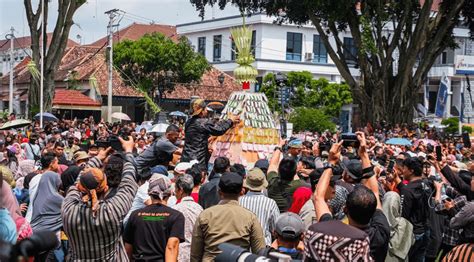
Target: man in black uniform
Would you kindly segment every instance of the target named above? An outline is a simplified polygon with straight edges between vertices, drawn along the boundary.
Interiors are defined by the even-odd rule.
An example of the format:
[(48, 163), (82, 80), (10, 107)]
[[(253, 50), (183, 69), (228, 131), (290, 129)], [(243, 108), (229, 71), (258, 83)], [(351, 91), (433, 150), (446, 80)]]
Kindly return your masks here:
[(193, 160), (198, 160), (200, 168), (207, 170), (209, 158), (210, 156), (208, 146), (208, 140), (210, 136), (219, 136), (225, 134), (233, 125), (237, 124), (240, 120), (239, 116), (230, 116), (228, 120), (215, 121), (207, 118), (207, 110), (205, 101), (202, 99), (196, 99), (191, 102), (192, 117), (185, 123), (185, 144), (181, 159), (181, 162), (189, 162)]

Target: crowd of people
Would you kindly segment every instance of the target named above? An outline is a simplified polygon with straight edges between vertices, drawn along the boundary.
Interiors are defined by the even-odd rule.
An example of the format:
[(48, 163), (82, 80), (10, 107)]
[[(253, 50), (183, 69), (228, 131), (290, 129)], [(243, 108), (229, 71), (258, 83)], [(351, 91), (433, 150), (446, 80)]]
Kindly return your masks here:
[[(157, 136), (137, 127), (135, 123), (108, 123), (91, 118), (47, 123), (42, 129), (37, 122), (25, 129), (3, 131), (0, 147), (0, 249), (20, 243), (43, 231), (53, 232), (57, 238), (56, 247), (36, 253), (33, 261), (211, 261), (223, 259), (221, 244), (227, 243), (261, 256), (286, 255), (293, 260), (300, 261), (474, 261), (474, 163), (471, 148), (461, 139), (445, 138), (426, 126), (368, 126), (353, 134), (354, 141), (345, 141), (336, 133), (313, 134), (306, 139), (293, 138), (282, 140), (268, 159), (261, 159), (250, 166), (232, 163), (225, 157), (219, 157), (209, 164), (211, 150), (208, 142), (211, 137), (221, 135), (241, 121), (236, 115), (227, 120), (208, 119), (205, 101), (199, 99), (192, 102), (191, 116), (182, 127), (171, 124), (163, 135)], [(385, 140), (396, 137), (408, 139), (412, 144), (399, 145), (387, 144)], [(7, 260), (8, 254), (0, 252), (0, 261)]]

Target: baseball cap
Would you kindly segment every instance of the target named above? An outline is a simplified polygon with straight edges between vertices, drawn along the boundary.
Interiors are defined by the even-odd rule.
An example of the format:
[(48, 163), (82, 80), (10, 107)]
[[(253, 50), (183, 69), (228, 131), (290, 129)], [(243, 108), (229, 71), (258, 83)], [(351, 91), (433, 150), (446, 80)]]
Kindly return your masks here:
[(199, 114), (206, 108), (206, 104), (204, 99), (195, 99), (191, 101), (191, 109), (190, 107), (192, 114), (190, 115), (195, 116)]
[(269, 161), (266, 159), (260, 159), (255, 163), (254, 167), (257, 168), (261, 169), (264, 173), (266, 173), (269, 167)]
[(301, 140), (299, 139), (292, 139), (294, 140), (290, 140), (288, 143), (288, 146), (291, 148), (303, 148), (303, 145)]
[(196, 160), (193, 160), (189, 162), (181, 162), (176, 165), (174, 171), (180, 174), (183, 174), (190, 168), (195, 164), (200, 163)]
[(363, 175), (363, 170), (361, 161), (357, 159), (345, 159), (342, 161), (342, 165), (348, 176), (349, 175), (352, 179), (356, 180), (358, 180), (362, 179)]
[(260, 191), (264, 189), (268, 186), (268, 183), (262, 170), (258, 168), (252, 168), (248, 173), (244, 181), (243, 186), (253, 191)]
[[(318, 184), (321, 177), (324, 171), (324, 168), (316, 168), (309, 174), (310, 184), (311, 182), (311, 187), (314, 189), (317, 184)], [(330, 182), (334, 182), (341, 179), (342, 175), (334, 174), (333, 172), (332, 178), (331, 176)]]
[(219, 188), (223, 193), (236, 194), (240, 193), (242, 189), (243, 183), (243, 177), (238, 174), (234, 172), (225, 172), (220, 179), (219, 184)]
[(81, 160), (88, 159), (89, 159), (89, 154), (84, 151), (76, 151), (78, 152), (74, 153), (73, 158), (76, 162)]
[(168, 175), (168, 171), (166, 167), (162, 165), (158, 165), (153, 167), (149, 170), (154, 174), (159, 174), (167, 176)]
[(285, 238), (294, 239), (296, 239), (300, 237), (304, 230), (304, 225), (302, 219), (296, 214), (291, 212), (287, 212), (282, 214), (277, 218), (276, 223), (275, 230), (277, 234)]

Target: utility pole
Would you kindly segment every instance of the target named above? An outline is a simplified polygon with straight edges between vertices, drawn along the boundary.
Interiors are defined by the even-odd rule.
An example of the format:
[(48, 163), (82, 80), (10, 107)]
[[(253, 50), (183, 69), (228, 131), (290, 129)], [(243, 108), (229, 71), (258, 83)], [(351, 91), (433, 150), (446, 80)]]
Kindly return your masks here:
[(108, 100), (107, 104), (108, 108), (107, 112), (107, 120), (109, 123), (112, 122), (112, 109), (113, 77), (113, 32), (114, 32), (113, 28), (119, 24), (115, 25), (114, 26), (114, 21), (116, 17), (119, 10), (120, 9), (112, 9), (110, 10), (105, 12), (105, 14), (109, 15), (109, 21), (107, 29), (108, 29), (108, 45), (109, 57), (108, 80)]
[(41, 62), (40, 69), (41, 73), (40, 78), (40, 128), (43, 128), (43, 124), (44, 96), (44, 52), (45, 48), (44, 43), (45, 43), (44, 39), (45, 35), (45, 19), (46, 19), (44, 15), (44, 0), (41, 0), (41, 20), (42, 18), (41, 25), (40, 52), (41, 59), (40, 62)]
[(10, 30), (12, 32), (11, 33), (7, 35), (7, 39), (11, 40), (10, 41), (10, 59), (9, 86), (9, 114), (13, 113), (14, 112), (13, 105), (13, 77), (14, 71), (13, 73), (14, 67), (14, 29), (12, 26)]

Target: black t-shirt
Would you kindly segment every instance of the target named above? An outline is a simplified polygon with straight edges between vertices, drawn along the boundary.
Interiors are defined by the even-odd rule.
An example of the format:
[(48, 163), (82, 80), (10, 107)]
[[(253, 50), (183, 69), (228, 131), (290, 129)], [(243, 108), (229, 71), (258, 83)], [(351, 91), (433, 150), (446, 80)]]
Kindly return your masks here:
[(133, 247), (133, 252), (132, 256), (134, 261), (164, 261), (167, 242), (169, 238), (174, 237), (178, 238), (180, 242), (184, 242), (184, 228), (185, 222), (184, 215), (180, 212), (169, 207), (159, 204), (154, 204), (137, 210), (131, 214), (124, 233), (123, 238), (125, 242), (131, 244)]
[[(359, 228), (369, 235), (370, 243), (370, 253), (372, 257), (375, 261), (385, 261), (386, 255), (387, 255), (390, 237), (390, 227), (388, 221), (386, 217), (381, 210), (377, 209), (376, 210), (369, 223), (365, 228)], [(333, 220), (332, 215), (328, 213), (321, 215), (320, 222), (329, 221)]]
[(428, 199), (427, 194), (424, 190), (423, 180), (419, 179), (409, 183), (406, 185), (400, 182), (397, 186), (400, 192), (401, 201), (402, 209), (402, 217), (406, 218), (413, 226), (413, 234), (424, 234), (428, 227), (429, 213)]

